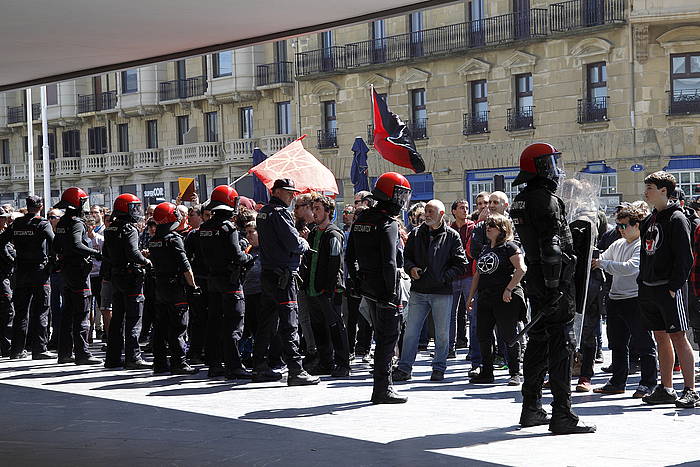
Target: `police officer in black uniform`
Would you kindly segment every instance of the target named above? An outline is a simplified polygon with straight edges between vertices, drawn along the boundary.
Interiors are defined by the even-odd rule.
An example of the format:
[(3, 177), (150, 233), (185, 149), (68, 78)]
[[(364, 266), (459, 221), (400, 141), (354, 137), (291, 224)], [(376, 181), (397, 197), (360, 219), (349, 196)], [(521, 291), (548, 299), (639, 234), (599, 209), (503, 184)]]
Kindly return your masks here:
[[(192, 269), (197, 286), (201, 289), (201, 293), (192, 294), (192, 289), (188, 289), (189, 315), (188, 331), (189, 343), (187, 359), (192, 364), (204, 363), (203, 355), (206, 339), (206, 328), (208, 309), (207, 267), (204, 261), (204, 255), (201, 250), (199, 230), (200, 226), (192, 229), (185, 235), (184, 242), (185, 250)], [(201, 216), (204, 207), (197, 206), (189, 208)]]
[[(148, 243), (149, 257), (152, 261), (155, 275), (156, 293), (156, 302), (153, 341), (154, 375), (168, 371), (173, 375), (194, 374), (199, 371), (190, 366), (186, 360), (186, 345), (185, 340), (188, 324), (188, 297), (186, 286), (192, 290), (192, 296), (202, 292), (196, 285), (190, 263), (187, 257), (182, 236), (175, 232), (182, 219), (182, 215), (174, 204), (167, 202), (162, 202), (154, 209), (153, 218), (158, 224), (155, 235)], [(170, 354), (170, 361), (168, 366), (167, 358), (166, 343), (168, 343)]]
[[(554, 194), (563, 174), (557, 163), (560, 153), (552, 145), (545, 143), (534, 143), (525, 148), (520, 157), (520, 172), (513, 185), (527, 183), (526, 188), (517, 195), (511, 208), (510, 213), (523, 246), (527, 268), (526, 278), (526, 294), (530, 301), (533, 325), (530, 331), (523, 364), (524, 381), (522, 386), (523, 402), (520, 424), (524, 427), (549, 424), (549, 430), (555, 434), (590, 433), (595, 431), (596, 427), (583, 424), (571, 410), (571, 358), (576, 345), (573, 330), (575, 294), (573, 279), (576, 261), (571, 234), (566, 220), (564, 202)], [(551, 420), (541, 405), (542, 387), (547, 369), (553, 397)]]
[[(16, 259), (16, 252), (13, 245), (9, 240), (0, 245), (0, 356), (5, 357), (9, 357), (10, 355), (14, 309), (12, 301), (12, 287), (11, 283)], [(7, 219), (11, 215), (4, 208), (0, 207), (0, 231), (5, 231)]]
[(54, 234), (48, 221), (38, 214), (44, 206), (42, 198), (32, 195), (26, 198), (27, 214), (15, 220), (0, 236), (0, 245), (6, 245), (8, 241), (13, 243), (17, 255), (16, 259), (15, 286), (13, 300), (15, 314), (12, 326), (12, 341), (9, 354), (11, 359), (21, 359), (29, 356), (25, 350), (28, 328), (31, 328), (30, 335), (33, 359), (52, 359), (56, 356), (47, 351), (49, 299), (50, 289), (48, 278), (50, 273), (49, 256), (53, 244)]
[[(103, 249), (106, 258), (109, 263), (113, 290), (112, 299), (112, 315), (108, 331), (105, 368), (145, 369), (152, 367), (143, 360), (138, 341), (141, 330), (144, 302), (144, 282), (146, 270), (151, 264), (139, 249), (139, 234), (135, 224), (143, 217), (142, 202), (137, 196), (126, 192), (116, 198), (113, 207), (110, 226), (105, 229)], [(124, 353), (124, 361), (121, 360), (122, 348)]]
[(224, 376), (228, 379), (248, 379), (252, 377), (251, 373), (245, 369), (241, 361), (238, 345), (243, 333), (245, 308), (243, 291), (240, 279), (242, 266), (253, 258), (241, 249), (238, 232), (231, 218), (236, 212), (238, 204), (238, 194), (235, 189), (226, 185), (220, 185), (213, 190), (208, 205), (212, 212), (212, 217), (201, 225), (199, 230), (200, 250), (208, 271), (209, 312), (207, 324), (206, 355), (209, 368), (208, 377)]
[(402, 256), (398, 246), (399, 238), (399, 227), (395, 217), (406, 207), (412, 192), (409, 182), (404, 176), (394, 172), (388, 172), (379, 177), (371, 195), (377, 202), (375, 206), (361, 212), (352, 225), (346, 252), (346, 262), (352, 289), (359, 290), (367, 302), (375, 334), (374, 375), (374, 385), (371, 401), (375, 404), (390, 404), (407, 402), (407, 398), (399, 395), (392, 389), (391, 365), (395, 347), (399, 339), (401, 318), (401, 310), (399, 293), (400, 285), (400, 270), (403, 266)]
[(309, 248), (307, 241), (300, 237), (294, 225), (294, 221), (288, 208), (297, 190), (292, 179), (279, 179), (274, 181), (269, 204), (262, 207), (256, 219), (260, 248), (262, 297), (257, 331), (255, 336), (254, 351), (254, 382), (274, 381), (281, 379), (282, 375), (271, 370), (267, 360), (275, 322), (279, 319), (277, 330), (282, 346), (283, 356), (289, 372), (287, 382), (288, 386), (310, 385), (319, 384), (320, 378), (310, 375), (304, 370), (299, 352), (299, 338), (297, 330), (297, 316), (298, 312), (296, 279), (302, 256)]
[[(90, 241), (87, 235), (87, 227), (83, 218), (88, 197), (86, 192), (74, 186), (64, 191), (56, 208), (67, 210), (56, 226), (55, 251), (58, 255), (65, 286), (63, 291), (64, 303), (58, 345), (58, 363), (68, 363), (73, 361), (78, 365), (102, 364), (102, 360), (91, 355), (88, 347), (89, 317), (91, 301), (91, 292), (89, 275), (92, 269), (92, 257), (101, 259), (101, 253), (88, 246)], [(70, 354), (75, 353), (75, 360)]]

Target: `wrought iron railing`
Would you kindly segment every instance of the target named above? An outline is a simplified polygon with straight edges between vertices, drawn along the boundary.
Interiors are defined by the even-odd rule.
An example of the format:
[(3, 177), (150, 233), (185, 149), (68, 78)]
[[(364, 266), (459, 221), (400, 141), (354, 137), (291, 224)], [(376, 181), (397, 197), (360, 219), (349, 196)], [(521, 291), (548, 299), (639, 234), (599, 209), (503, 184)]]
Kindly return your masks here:
[(415, 140), (422, 140), (428, 138), (427, 130), (427, 126), (428, 118), (417, 119), (407, 122), (407, 127), (411, 136)]
[(463, 134), (468, 135), (488, 133), (489, 132), (488, 121), (489, 111), (482, 111), (469, 114), (463, 114)]
[(679, 115), (700, 114), (700, 89), (692, 89), (690, 90), (676, 91), (672, 92), (668, 91), (668, 97), (669, 101), (668, 110), (668, 115)]
[(525, 106), (520, 108), (512, 108), (507, 110), (507, 123), (505, 129), (508, 131), (514, 131), (534, 128), (534, 106)]
[(317, 131), (318, 143), (318, 149), (333, 148), (338, 148), (337, 139), (337, 128), (330, 128), (328, 129), (322, 129)]
[(78, 113), (85, 113), (113, 109), (116, 105), (116, 91), (106, 91), (98, 94), (78, 95)]
[(206, 92), (207, 86), (206, 76), (198, 76), (190, 78), (173, 80), (159, 83), (159, 98), (161, 101), (181, 99), (202, 95)]
[(374, 126), (373, 124), (369, 124), (368, 126), (367, 124), (367, 144), (371, 146), (372, 145), (374, 144)]
[(535, 8), (521, 12), (508, 14), (392, 36), (347, 44), (343, 46), (339, 46), (296, 53), (296, 76), (344, 71), (348, 69), (407, 60), (425, 56), (444, 55), (471, 48), (498, 45), (526, 39), (547, 36), (548, 9)]
[(589, 99), (578, 99), (578, 123), (604, 122), (608, 120), (607, 112), (608, 106), (608, 97), (606, 96)]
[[(21, 123), (26, 122), (26, 115), (24, 106), (9, 106), (6, 108), (7, 114), (7, 120), (8, 124)], [(37, 103), (32, 104), (32, 120), (39, 120), (41, 117), (41, 104)]]
[(550, 28), (552, 32), (562, 32), (607, 24), (621, 23), (625, 21), (625, 4), (624, 0), (567, 0), (569, 1), (551, 4), (549, 8), (549, 18)]
[(284, 61), (260, 65), (258, 65), (256, 69), (256, 86), (264, 86), (283, 83), (293, 83), (293, 63), (291, 62)]

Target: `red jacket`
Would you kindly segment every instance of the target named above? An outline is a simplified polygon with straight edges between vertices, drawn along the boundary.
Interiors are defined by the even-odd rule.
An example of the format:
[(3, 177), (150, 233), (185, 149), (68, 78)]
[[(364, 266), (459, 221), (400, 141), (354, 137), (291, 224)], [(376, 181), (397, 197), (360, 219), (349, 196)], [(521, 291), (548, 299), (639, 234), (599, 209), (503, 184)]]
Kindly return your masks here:
[(466, 274), (459, 276), (458, 279), (464, 279), (473, 275), (473, 270), (472, 263), (473, 258), (470, 257), (468, 252), (467, 247), (468, 242), (471, 237), (475, 224), (472, 220), (466, 219), (466, 223), (461, 227), (457, 227), (456, 222), (454, 222), (449, 226), (458, 232), (462, 243), (462, 245), (465, 250), (467, 258), (469, 262)]

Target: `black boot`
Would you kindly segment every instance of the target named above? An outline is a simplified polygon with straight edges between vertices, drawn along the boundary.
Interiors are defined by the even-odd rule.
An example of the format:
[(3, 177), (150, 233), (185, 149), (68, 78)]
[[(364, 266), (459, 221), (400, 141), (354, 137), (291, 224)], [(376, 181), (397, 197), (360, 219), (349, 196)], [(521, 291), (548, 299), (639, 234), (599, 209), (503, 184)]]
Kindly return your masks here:
[(407, 397), (401, 396), (397, 393), (390, 387), (384, 391), (377, 393), (372, 394), (371, 402), (374, 404), (399, 404), (407, 402)]
[(519, 422), (522, 428), (550, 424), (551, 419), (547, 413), (543, 408), (524, 404), (522, 408), (521, 415)]
[(561, 413), (553, 414), (552, 418), (549, 424), (549, 430), (554, 434), (568, 434), (589, 433), (593, 433), (597, 430), (595, 425), (587, 425), (583, 422), (579, 420), (578, 416), (570, 412), (566, 413)]

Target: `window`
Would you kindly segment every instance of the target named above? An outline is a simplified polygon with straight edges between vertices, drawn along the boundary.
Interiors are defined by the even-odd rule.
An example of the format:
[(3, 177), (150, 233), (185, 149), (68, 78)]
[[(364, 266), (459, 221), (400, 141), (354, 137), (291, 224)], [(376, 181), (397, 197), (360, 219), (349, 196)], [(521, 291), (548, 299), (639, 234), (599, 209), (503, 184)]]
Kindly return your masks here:
[(10, 146), (10, 140), (8, 139), (2, 139), (4, 140), (0, 140), (0, 147), (2, 159), (2, 164), (10, 164), (11, 159)]
[(276, 41), (274, 44), (274, 52), (275, 62), (283, 62), (287, 61), (287, 43), (285, 39), (281, 41)]
[(88, 129), (88, 142), (89, 154), (103, 154), (108, 152), (108, 147), (107, 128), (103, 126)]
[(508, 131), (514, 131), (530, 129), (534, 128), (533, 84), (532, 75), (528, 73), (526, 74), (520, 74), (515, 76), (515, 107), (507, 110), (507, 123), (505, 129)]
[(62, 132), (63, 157), (80, 157), (80, 130), (67, 130)]
[(253, 130), (254, 132), (253, 123), (253, 107), (244, 107), (240, 109), (240, 120), (241, 138), (247, 139), (249, 138), (253, 138)]
[(471, 108), (472, 112), (475, 116), (479, 115), (483, 115), (488, 112), (487, 91), (487, 80), (479, 80), (471, 82)]
[(181, 145), (185, 143), (185, 135), (189, 130), (189, 117), (186, 115), (182, 116), (177, 116), (177, 145)]
[(596, 63), (587, 65), (587, 97), (592, 101), (598, 98), (602, 98), (607, 96), (607, 82), (606, 63), (603, 62)]
[(617, 173), (609, 173), (607, 174), (601, 174), (601, 178), (600, 193), (601, 195), (612, 194), (617, 194)]
[(232, 51), (228, 51), (224, 52), (216, 53), (212, 55), (213, 69), (213, 76), (214, 78), (232, 75), (233, 68), (232, 55)]
[(585, 101), (579, 103), (579, 115), (578, 122), (581, 123), (601, 121), (607, 120), (607, 75), (605, 61), (586, 65), (586, 97)]
[(326, 31), (321, 33), (321, 48), (329, 54), (330, 54), (330, 49), (333, 45), (333, 36), (332, 31)]
[(533, 102), (533, 82), (531, 73), (516, 75), (516, 107), (521, 112), (526, 109), (531, 109)]
[(146, 142), (148, 149), (158, 148), (158, 134), (157, 127), (158, 129), (157, 120), (147, 120), (146, 123), (146, 131), (147, 140)]
[(425, 89), (416, 89), (411, 91), (411, 116), (412, 120), (410, 123), (409, 128), (414, 139), (423, 139), (427, 138), (426, 127), (427, 129), (427, 116), (425, 92)]
[(683, 170), (681, 171), (669, 171), (677, 179), (677, 187), (683, 189), (687, 197), (695, 197), (700, 196), (700, 170)]
[(409, 14), (409, 30), (411, 33), (410, 39), (411, 49), (411, 56), (423, 56), (423, 13), (419, 11)]
[(291, 134), (291, 106), (289, 101), (284, 102), (277, 102), (277, 134)]
[(336, 111), (336, 101), (325, 101), (321, 103), (323, 107), (324, 129), (327, 131), (332, 131), (336, 130), (337, 126)]
[(218, 141), (218, 116), (217, 112), (208, 112), (204, 114), (204, 119), (205, 137), (207, 142), (214, 142)]
[(485, 25), (484, 21), (485, 15), (484, 4), (484, 0), (473, 0), (468, 3), (468, 15), (469, 19), (468, 34), (469, 34), (468, 38), (469, 44), (473, 46), (484, 45), (485, 41)]
[[(56, 134), (51, 131), (48, 135), (49, 157), (51, 159), (56, 159)], [(34, 155), (35, 159), (42, 159), (43, 155), (43, 137), (40, 133), (37, 137), (37, 143)]]
[(122, 94), (137, 92), (138, 90), (138, 74), (137, 69), (129, 69), (131, 70), (121, 71), (121, 90)]
[(124, 123), (124, 124), (117, 124), (118, 144), (118, 152), (129, 152), (129, 141), (128, 128), (128, 124)]
[(373, 22), (372, 23), (372, 38), (373, 42), (372, 49), (373, 56), (372, 57), (373, 63), (382, 63), (386, 61), (386, 43), (385, 39), (386, 35), (385, 20), (378, 20)]
[(669, 113), (673, 114), (686, 113), (700, 113), (700, 52), (695, 53), (679, 54), (671, 55), (671, 96)]
[(58, 103), (58, 85), (56, 84), (46, 85), (46, 97), (47, 105), (57, 105)]
[[(485, 191), (491, 193), (494, 189), (493, 179), (488, 181), (470, 181), (469, 184), (471, 208), (472, 210), (476, 210), (476, 197), (480, 192)], [(504, 192), (508, 197), (510, 203), (512, 203), (515, 197), (519, 192), (525, 188), (525, 185), (514, 186), (513, 183), (514, 177), (505, 179), (504, 184)]]

